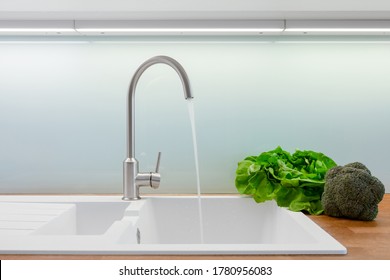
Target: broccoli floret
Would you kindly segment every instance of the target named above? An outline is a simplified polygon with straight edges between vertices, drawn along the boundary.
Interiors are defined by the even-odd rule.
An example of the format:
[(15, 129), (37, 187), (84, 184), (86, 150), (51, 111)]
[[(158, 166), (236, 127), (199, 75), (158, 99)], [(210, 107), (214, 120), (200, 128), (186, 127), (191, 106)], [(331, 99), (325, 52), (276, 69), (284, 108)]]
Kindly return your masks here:
[(385, 191), (384, 185), (375, 177), (371, 175), (370, 170), (364, 165), (358, 162), (354, 162), (343, 166), (337, 166), (330, 169), (325, 176), (325, 180), (324, 191), (321, 200), (324, 209), (324, 213), (330, 216), (339, 217), (343, 217), (353, 219), (370, 221), (375, 219), (378, 213), (378, 204), (383, 198)]

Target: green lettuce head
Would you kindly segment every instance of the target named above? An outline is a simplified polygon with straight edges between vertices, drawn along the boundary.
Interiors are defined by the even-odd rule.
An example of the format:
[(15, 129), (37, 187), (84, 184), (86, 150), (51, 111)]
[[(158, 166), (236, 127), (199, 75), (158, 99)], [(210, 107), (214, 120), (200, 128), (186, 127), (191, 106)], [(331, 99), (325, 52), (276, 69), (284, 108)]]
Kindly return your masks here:
[(235, 184), (239, 193), (253, 196), (255, 202), (263, 202), (269, 200), (275, 200), (279, 206), (288, 208), (293, 211), (305, 211), (311, 214), (319, 215), (324, 211), (321, 202), (321, 197), (324, 190), (325, 179), (325, 175), (328, 170), (337, 164), (330, 158), (321, 153), (310, 151), (302, 151), (298, 150), (292, 154), (285, 151), (280, 147), (275, 148), (277, 149), (262, 153), (258, 156), (250, 156), (239, 162), (237, 167)]

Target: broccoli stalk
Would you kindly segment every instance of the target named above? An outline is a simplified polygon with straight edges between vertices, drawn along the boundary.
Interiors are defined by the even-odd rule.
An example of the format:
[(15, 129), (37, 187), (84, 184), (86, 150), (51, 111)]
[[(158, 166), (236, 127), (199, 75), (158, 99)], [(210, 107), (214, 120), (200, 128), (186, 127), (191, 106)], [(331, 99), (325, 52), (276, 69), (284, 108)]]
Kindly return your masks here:
[(378, 213), (378, 204), (383, 198), (385, 191), (384, 185), (375, 177), (371, 175), (370, 170), (364, 165), (358, 162), (354, 162), (343, 166), (337, 166), (330, 169), (325, 176), (325, 180), (324, 191), (321, 200), (324, 209), (324, 213), (330, 216), (339, 217), (343, 217), (353, 219), (370, 221), (375, 219)]

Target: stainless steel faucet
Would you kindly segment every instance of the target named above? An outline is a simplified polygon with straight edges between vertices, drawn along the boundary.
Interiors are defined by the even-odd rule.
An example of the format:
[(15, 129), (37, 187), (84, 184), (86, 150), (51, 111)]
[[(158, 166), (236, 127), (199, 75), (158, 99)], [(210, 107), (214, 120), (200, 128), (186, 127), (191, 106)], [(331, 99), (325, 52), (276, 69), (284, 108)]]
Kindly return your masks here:
[(193, 98), (191, 91), (188, 77), (184, 69), (177, 61), (170, 57), (164, 56), (156, 56), (146, 61), (141, 65), (139, 67), (134, 74), (131, 81), (128, 94), (127, 111), (127, 157), (124, 162), (123, 172), (123, 200), (136, 200), (140, 199), (139, 192), (139, 188), (142, 186), (149, 186), (153, 188), (158, 188), (160, 183), (160, 175), (158, 172), (161, 152), (159, 153), (155, 172), (141, 173), (139, 171), (138, 161), (135, 158), (135, 91), (139, 78), (142, 76), (143, 72), (151, 66), (159, 63), (166, 64), (170, 66), (176, 71), (180, 78), (183, 86), (185, 100)]

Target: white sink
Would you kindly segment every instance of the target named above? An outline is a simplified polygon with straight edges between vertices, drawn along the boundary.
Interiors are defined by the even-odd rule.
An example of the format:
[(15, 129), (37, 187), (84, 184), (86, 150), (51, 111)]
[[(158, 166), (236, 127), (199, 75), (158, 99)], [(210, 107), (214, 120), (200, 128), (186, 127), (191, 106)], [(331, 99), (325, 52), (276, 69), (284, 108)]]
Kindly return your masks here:
[(7, 215), (0, 215), (0, 253), (65, 254), (346, 254), (346, 249), (339, 243), (302, 213), (295, 213), (279, 207), (271, 201), (266, 203), (257, 204), (250, 197), (228, 196), (203, 196), (201, 201), (203, 222), (203, 231), (201, 231), (198, 198), (191, 196), (154, 196), (131, 202), (123, 202), (119, 196), (1, 196), (0, 201), (0, 210), (8, 209)]

